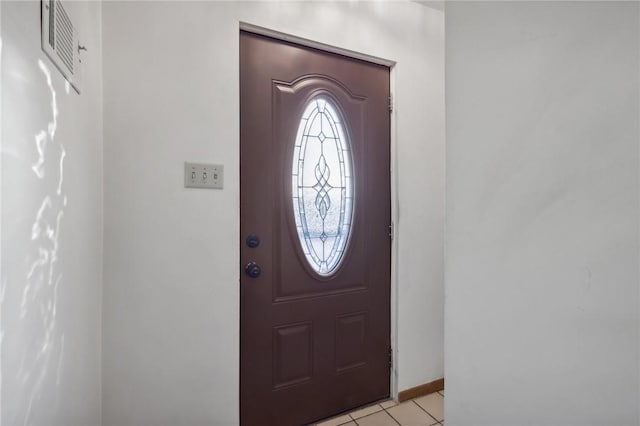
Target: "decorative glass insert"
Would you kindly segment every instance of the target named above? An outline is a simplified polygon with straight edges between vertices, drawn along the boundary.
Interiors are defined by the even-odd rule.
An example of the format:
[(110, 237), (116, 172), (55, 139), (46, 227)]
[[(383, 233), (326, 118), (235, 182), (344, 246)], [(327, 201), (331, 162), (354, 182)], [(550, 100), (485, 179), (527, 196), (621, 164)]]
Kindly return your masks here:
[(292, 202), (298, 236), (304, 253), (309, 264), (321, 276), (329, 276), (337, 269), (345, 253), (351, 229), (353, 214), (353, 196), (354, 188), (350, 142), (344, 125), (343, 116), (334, 102), (327, 95), (320, 95), (311, 99), (304, 110), (299, 125), (295, 143), (292, 168)]

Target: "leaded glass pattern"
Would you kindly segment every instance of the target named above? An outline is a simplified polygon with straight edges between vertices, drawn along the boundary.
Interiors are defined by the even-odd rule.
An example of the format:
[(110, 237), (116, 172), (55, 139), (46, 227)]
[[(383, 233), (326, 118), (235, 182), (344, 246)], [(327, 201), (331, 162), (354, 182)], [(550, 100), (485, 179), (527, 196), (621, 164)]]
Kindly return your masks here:
[(306, 106), (300, 121), (295, 142), (292, 169), (292, 200), (297, 232), (302, 249), (309, 264), (318, 274), (325, 276), (331, 275), (338, 267), (345, 253), (351, 229), (353, 217), (354, 184), (352, 172), (352, 160), (350, 144), (343, 120), (343, 116), (334, 102), (327, 95), (320, 95), (311, 99)]

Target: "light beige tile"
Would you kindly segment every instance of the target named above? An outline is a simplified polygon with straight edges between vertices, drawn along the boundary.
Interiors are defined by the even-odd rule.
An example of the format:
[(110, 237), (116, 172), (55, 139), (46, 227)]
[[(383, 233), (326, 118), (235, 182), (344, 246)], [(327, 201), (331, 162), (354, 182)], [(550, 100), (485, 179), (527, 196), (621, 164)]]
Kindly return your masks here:
[(316, 426), (336, 426), (346, 424), (352, 422), (352, 418), (348, 415), (341, 415), (316, 424)]
[(396, 406), (398, 403), (396, 401), (392, 400), (388, 400), (380, 403), (380, 405), (383, 409), (387, 409), (391, 407)]
[(370, 415), (360, 418), (356, 421), (358, 426), (398, 426), (396, 421), (388, 414), (384, 410)]
[(375, 404), (370, 406), (354, 411), (348, 414), (354, 419), (358, 419), (365, 416), (375, 413), (382, 410), (382, 409), (381, 405)]
[(420, 397), (413, 400), (437, 420), (440, 421), (444, 420), (444, 397), (436, 392), (422, 397)]
[(408, 401), (388, 409), (387, 412), (402, 425), (419, 426), (428, 426), (437, 425), (438, 421), (429, 415), (415, 403), (412, 401)]
[(438, 392), (439, 393), (443, 396), (444, 396), (444, 389)]

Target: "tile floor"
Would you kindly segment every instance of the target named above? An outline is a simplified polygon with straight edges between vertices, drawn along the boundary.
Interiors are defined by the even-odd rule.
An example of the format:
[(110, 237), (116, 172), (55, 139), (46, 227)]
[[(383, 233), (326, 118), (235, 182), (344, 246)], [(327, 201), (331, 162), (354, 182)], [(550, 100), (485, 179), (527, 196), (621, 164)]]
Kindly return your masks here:
[(315, 426), (399, 426), (423, 426), (444, 425), (444, 391), (440, 391), (404, 402), (399, 404), (391, 400), (378, 403), (315, 424)]

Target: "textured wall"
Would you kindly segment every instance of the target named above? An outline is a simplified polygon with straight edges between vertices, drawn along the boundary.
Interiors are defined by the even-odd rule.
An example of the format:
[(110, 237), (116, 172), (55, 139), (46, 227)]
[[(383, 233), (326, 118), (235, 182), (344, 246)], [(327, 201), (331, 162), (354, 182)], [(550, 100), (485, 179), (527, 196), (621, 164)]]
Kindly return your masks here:
[(634, 2), (450, 2), (446, 8), (447, 177), (445, 350), (447, 387), (446, 412), (448, 426), (595, 425), (629, 426), (638, 424), (638, 373), (639, 163), (639, 4)]
[(1, 358), (1, 424), (6, 425), (39, 425), (84, 426), (101, 424), (101, 346), (102, 230), (102, 98), (101, 7), (97, 2), (79, 2), (69, 6), (69, 13), (76, 15), (82, 43), (89, 49), (84, 56), (84, 82), (82, 95), (76, 95), (40, 48), (40, 1), (2, 2), (1, 35), (2, 46), (1, 82), (2, 86), (1, 181), (2, 208), (1, 229)]

